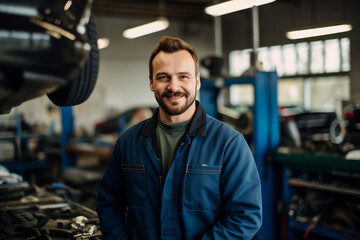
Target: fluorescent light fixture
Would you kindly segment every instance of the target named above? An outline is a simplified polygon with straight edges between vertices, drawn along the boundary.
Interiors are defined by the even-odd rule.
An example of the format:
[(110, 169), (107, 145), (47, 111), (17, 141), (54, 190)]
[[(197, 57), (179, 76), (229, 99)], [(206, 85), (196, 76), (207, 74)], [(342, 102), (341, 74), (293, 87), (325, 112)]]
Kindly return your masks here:
[(228, 1), (210, 6), (205, 8), (205, 13), (206, 13), (215, 17), (238, 11), (256, 6), (267, 4), (276, 1), (274, 0), (230, 0), (232, 1)]
[(290, 31), (286, 33), (287, 38), (291, 39), (292, 40), (297, 39), (314, 37), (326, 35), (339, 33), (351, 31), (352, 29), (352, 25), (348, 24), (342, 24), (340, 25), (336, 25), (332, 26), (322, 27), (307, 29), (294, 31)]
[(169, 25), (169, 21), (165, 18), (160, 18), (156, 21), (152, 22), (132, 28), (128, 29), (123, 32), (123, 35), (125, 38), (132, 39), (142, 36), (150, 34), (156, 32), (166, 29)]
[(72, 0), (68, 0), (65, 4), (64, 9), (64, 11), (68, 11), (72, 4)]
[(109, 46), (110, 42), (108, 38), (99, 38), (97, 41), (98, 49), (103, 49)]

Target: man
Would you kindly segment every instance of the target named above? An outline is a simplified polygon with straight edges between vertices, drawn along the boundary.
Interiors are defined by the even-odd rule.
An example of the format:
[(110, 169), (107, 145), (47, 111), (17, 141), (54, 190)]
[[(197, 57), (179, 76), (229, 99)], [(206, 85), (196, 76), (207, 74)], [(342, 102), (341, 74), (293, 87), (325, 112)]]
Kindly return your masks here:
[(171, 37), (162, 37), (151, 55), (149, 62), (150, 89), (154, 94), (159, 106), (152, 117), (134, 126), (121, 135), (116, 144), (104, 176), (99, 185), (99, 202), (97, 207), (104, 239), (219, 239), (251, 239), (260, 228), (262, 218), (260, 181), (254, 160), (246, 142), (241, 134), (225, 124), (207, 115), (199, 102), (195, 100), (201, 84), (200, 79), (198, 58), (196, 52), (191, 46), (180, 39)]

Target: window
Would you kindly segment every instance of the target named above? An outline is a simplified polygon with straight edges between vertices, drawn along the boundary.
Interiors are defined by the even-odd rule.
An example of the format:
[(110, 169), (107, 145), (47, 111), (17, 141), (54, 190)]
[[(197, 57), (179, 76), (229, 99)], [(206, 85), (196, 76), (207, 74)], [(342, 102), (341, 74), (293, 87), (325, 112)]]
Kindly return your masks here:
[(254, 92), (253, 85), (248, 84), (238, 85), (235, 84), (230, 86), (230, 105), (234, 106), (243, 105), (253, 105), (254, 101), (254, 97), (252, 93)]
[(308, 54), (309, 50), (309, 46), (308, 43), (300, 43), (296, 44), (297, 62), (297, 73), (300, 74), (305, 74), (309, 72), (309, 58)]
[(343, 71), (350, 71), (350, 40), (348, 38), (344, 38), (340, 40), (341, 50), (341, 57), (342, 63), (341, 67)]
[(288, 106), (295, 105), (300, 106), (298, 105), (303, 105), (303, 83), (300, 78), (296, 79), (288, 78), (290, 79), (283, 79), (280, 81), (282, 82), (278, 84), (278, 101), (279, 105), (284, 106)]
[(251, 50), (241, 50), (243, 51), (238, 50), (236, 51), (232, 51), (229, 55), (230, 59), (229, 63), (229, 67), (230, 75), (235, 76), (239, 76), (243, 73), (249, 68), (250, 68), (250, 56)]
[(284, 45), (282, 50), (284, 63), (284, 75), (295, 75), (297, 72), (297, 62), (296, 49), (294, 44), (290, 44), (288, 45)]
[(308, 109), (323, 110), (328, 110), (330, 111), (335, 110), (335, 106), (342, 100), (348, 100), (350, 97), (350, 80), (348, 76), (335, 76), (333, 77), (306, 78), (304, 83), (309, 85), (307, 89), (309, 89), (307, 97), (307, 103), (304, 107)]
[[(278, 97), (279, 105), (301, 105), (308, 109), (334, 109), (339, 100), (346, 100), (350, 98), (350, 78), (344, 74), (344, 76), (331, 76), (332, 73), (350, 72), (350, 42), (349, 38), (343, 38), (339, 39), (332, 39), (321, 41), (304, 42), (298, 43), (258, 48), (258, 58), (262, 65), (265, 71), (276, 71), (280, 79), (278, 86)], [(250, 56), (252, 49), (232, 51), (229, 56), (229, 72), (231, 76), (239, 76), (245, 72), (250, 66)], [(244, 94), (252, 94), (252, 92), (239, 90), (237, 86), (233, 86), (234, 90), (230, 89), (230, 102), (235, 104), (246, 99), (252, 99)], [(309, 77), (320, 73), (323, 77)], [(242, 94), (240, 98), (238, 94)]]
[(311, 54), (310, 57), (310, 73), (316, 74), (319, 73), (323, 73), (324, 68), (323, 57), (323, 46), (322, 41), (315, 41), (310, 43)]
[(340, 48), (339, 41), (338, 39), (334, 39), (332, 40), (328, 40), (324, 42), (325, 54), (324, 59), (325, 57), (325, 72), (339, 72), (341, 69), (341, 59)]
[[(278, 77), (299, 75), (324, 73), (343, 72), (350, 71), (350, 42), (349, 38), (344, 38), (340, 39), (334, 39), (322, 41), (315, 41), (308, 43), (306, 42), (294, 44), (290, 44), (267, 47), (258, 48), (258, 59), (262, 64), (265, 71), (277, 71)], [(238, 76), (245, 72), (250, 66), (250, 55), (253, 50), (251, 49), (247, 49), (243, 50), (232, 51), (229, 56), (229, 73), (233, 76)]]

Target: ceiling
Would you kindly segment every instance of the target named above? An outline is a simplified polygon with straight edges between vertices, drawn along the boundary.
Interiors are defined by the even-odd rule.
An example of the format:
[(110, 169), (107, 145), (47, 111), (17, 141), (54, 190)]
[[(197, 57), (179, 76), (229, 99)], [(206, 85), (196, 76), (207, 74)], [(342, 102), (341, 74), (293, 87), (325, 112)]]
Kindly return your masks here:
[[(148, 18), (154, 18), (164, 16), (170, 19), (175, 19), (185, 21), (212, 21), (213, 17), (204, 12), (205, 7), (218, 3), (228, 1), (226, 0), (93, 0), (92, 7), (92, 11), (94, 15), (106, 16), (121, 17)], [(282, 4), (286, 3), (297, 4), (303, 0), (277, 0), (277, 2)], [(311, 3), (313, 3), (320, 0), (311, 0)]]
[(211, 0), (142, 0), (93, 0), (92, 11), (94, 15), (102, 15), (118, 17), (143, 17), (141, 18), (147, 17), (151, 18), (163, 16), (173, 19), (199, 21), (211, 21), (212, 17), (204, 13), (204, 8), (209, 5), (210, 5), (215, 1)]

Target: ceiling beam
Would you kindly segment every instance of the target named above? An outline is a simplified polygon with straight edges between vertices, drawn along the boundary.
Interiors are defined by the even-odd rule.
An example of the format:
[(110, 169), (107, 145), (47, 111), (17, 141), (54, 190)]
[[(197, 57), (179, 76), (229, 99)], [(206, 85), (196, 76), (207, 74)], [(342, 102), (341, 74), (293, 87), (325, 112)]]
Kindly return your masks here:
[(205, 4), (202, 2), (193, 1), (192, 3), (188, 2), (184, 3), (178, 2), (166, 2), (164, 14), (160, 12), (159, 3), (156, 1), (126, 1), (104, 0), (94, 0), (92, 6), (92, 11), (94, 15), (98, 15), (107, 16), (111, 15), (115, 17), (119, 17), (150, 18), (156, 18), (162, 15), (170, 19), (175, 19), (187, 21), (187, 20), (196, 21), (212, 21), (212, 17), (206, 14), (204, 11)]

